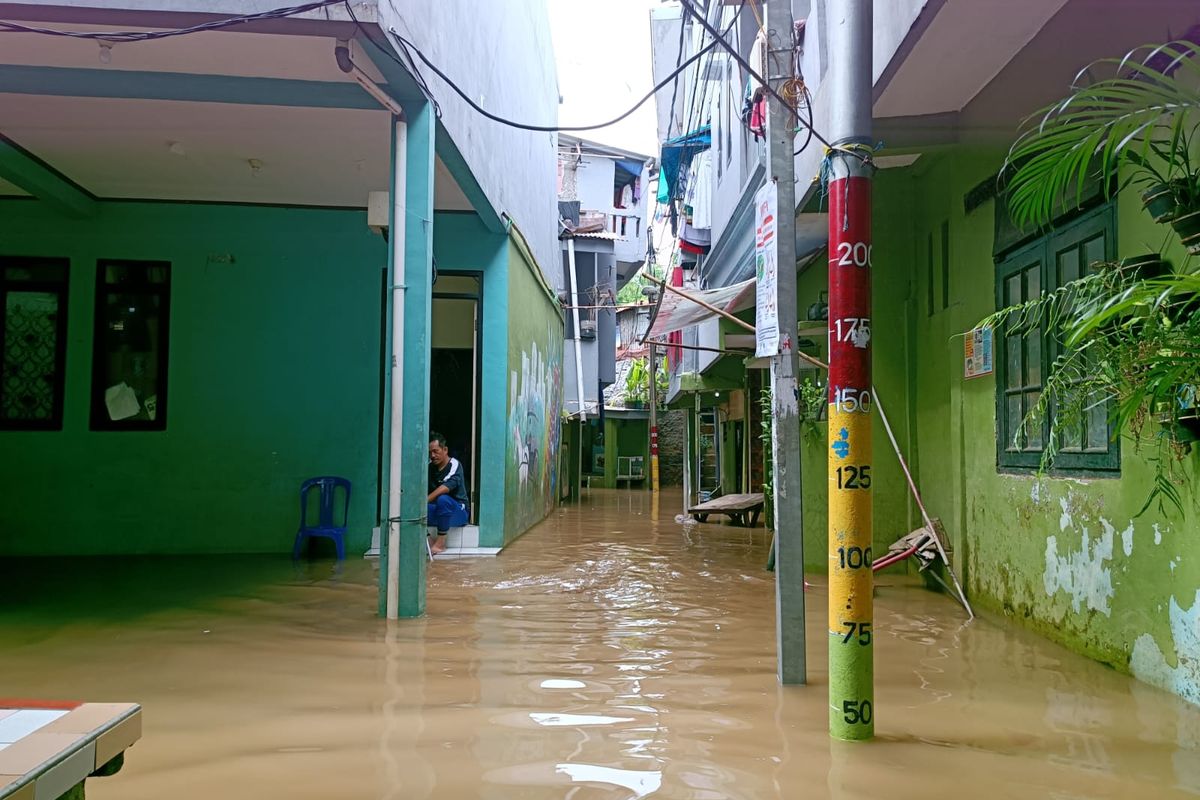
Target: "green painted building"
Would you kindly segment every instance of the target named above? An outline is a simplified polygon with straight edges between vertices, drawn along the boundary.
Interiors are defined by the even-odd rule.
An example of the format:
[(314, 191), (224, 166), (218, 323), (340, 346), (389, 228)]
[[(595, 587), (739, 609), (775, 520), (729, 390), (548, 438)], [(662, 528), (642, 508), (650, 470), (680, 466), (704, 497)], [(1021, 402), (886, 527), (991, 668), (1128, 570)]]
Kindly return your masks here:
[[(30, 33), (10, 36), (0, 60), (0, 288), (3, 317), (0, 438), (0, 556), (250, 553), (289, 553), (299, 522), (298, 489), (309, 476), (339, 475), (352, 481), (346, 550), (357, 558), (381, 531), (381, 611), (412, 616), (424, 610), (426, 468), (430, 430), (442, 432), (469, 473), (478, 547), (494, 553), (546, 516), (556, 501), (561, 395), (563, 317), (541, 269), (558, 261), (553, 215), (555, 147), (551, 138), (499, 126), (479, 130), (479, 118), (445, 90), (435, 106), (385, 42), (387, 28), (401, 26), (443, 63), (463, 63), (497, 11), (485, 10), (477, 31), (450, 24), (448, 4), (414, 24), (389, 7), (364, 7), (357, 21), (340, 5), (276, 19), (237, 21), (239, 32), (209, 31), (209, 48), (186, 35), (100, 47), (93, 41)], [(493, 69), (457, 69), (502, 112), (531, 118), (553, 113), (557, 103), (544, 9), (520, 28), (490, 39), (489, 58), (509, 59), (522, 91), (505, 90)], [(69, 22), (172, 29), (190, 24), (186, 5), (104, 2), (85, 12), (73, 5), (15, 4), (5, 15), (52, 29)], [(502, 160), (523, 170), (519, 183), (496, 165)]]
[[(881, 143), (873, 196), (872, 341), (875, 387), (926, 507), (947, 529), (954, 568), (974, 606), (1021, 623), (1073, 649), (1194, 702), (1200, 702), (1200, 570), (1194, 538), (1200, 527), (1196, 447), (1182, 454), (1181, 510), (1142, 509), (1153, 487), (1154, 465), (1126, 436), (1111, 436), (1104, 406), (1092, 410), (1045, 475), (1037, 469), (1045, 442), (1034, 433), (1015, 440), (1020, 419), (1039, 397), (1054, 354), (1052, 335), (1032, 344), (997, 336), (990, 370), (967, 364), (966, 336), (998, 307), (1028, 299), (1086, 273), (1089, 263), (1161, 252), (1181, 271), (1196, 267), (1169, 229), (1153, 223), (1133, 190), (1112, 198), (1093, 190), (1043, 232), (1016, 232), (996, 191), (997, 174), (1023, 117), (1061, 96), (1081, 67), (1196, 24), (1195, 9), (1156, 1), (1099, 19), (1086, 1), (1070, 0), (1016, 15), (1006, 8), (961, 10), (939, 3), (875, 5), (875, 136)], [(683, 272), (686, 285), (702, 288), (729, 286), (753, 276), (753, 218), (750, 200), (763, 180), (762, 147), (736, 126), (728, 137), (714, 121), (712, 158), (724, 168), (713, 180), (711, 249)], [(680, 355), (672, 382), (672, 405), (693, 410), (693, 447), (701, 442), (705, 417), (727, 430), (755, 409), (765, 364), (737, 354)], [(795, 159), (800, 198), (797, 219), (799, 339), (803, 353), (827, 358), (827, 323), (820, 315), (829, 276), (824, 241), (829, 222), (818, 179), (823, 152), (815, 143)], [(923, 524), (877, 412), (873, 438), (874, 552)], [(827, 427), (816, 409), (801, 422), (805, 563), (813, 572), (826, 569)], [(824, 74), (834, 55), (806, 45), (803, 66), (817, 130), (826, 127), (831, 99)], [(726, 350), (747, 345), (745, 331), (713, 318), (684, 333), (684, 343)], [(752, 442), (741, 450), (742, 473), (723, 461), (720, 482), (740, 490), (760, 490), (763, 481), (750, 470), (763, 459)], [(832, 20), (814, 3), (804, 33), (818, 43)], [(692, 456), (691, 486), (704, 485), (703, 467)], [(813, 369), (800, 376), (823, 384), (824, 373)], [(1025, 31), (1009, 41), (1002, 32)]]

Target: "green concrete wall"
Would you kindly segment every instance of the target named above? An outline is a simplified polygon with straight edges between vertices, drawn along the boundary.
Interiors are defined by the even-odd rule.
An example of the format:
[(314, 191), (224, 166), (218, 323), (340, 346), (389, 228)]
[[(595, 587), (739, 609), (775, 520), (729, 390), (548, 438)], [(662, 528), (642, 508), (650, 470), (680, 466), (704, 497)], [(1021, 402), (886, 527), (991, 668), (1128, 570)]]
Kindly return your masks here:
[(434, 250), (439, 268), (449, 271), (482, 271), (481, 325), (482, 329), (480, 363), (481, 374), (479, 435), (480, 461), (478, 467), (479, 505), (477, 512), (481, 546), (498, 547), (504, 545), (506, 477), (505, 463), (509, 445), (507, 400), (508, 396), (509, 240), (506, 235), (489, 232), (476, 214), (439, 212), (435, 215)]
[[(955, 549), (955, 558), (974, 604), (1005, 614), (1075, 650), (1200, 703), (1200, 559), (1196, 559), (1197, 497), (1195, 483), (1184, 491), (1185, 516), (1137, 515), (1151, 488), (1152, 469), (1127, 440), (1123, 444), (1119, 478), (1071, 478), (1000, 472), (996, 465), (995, 381), (992, 376), (963, 380), (961, 335), (994, 309), (993, 202), (966, 213), (962, 196), (997, 169), (1002, 153), (961, 151), (924, 157), (907, 169), (881, 171), (876, 205), (875, 314), (877, 383), (895, 397), (888, 412), (908, 419), (901, 438), (917, 442), (912, 465), (930, 513), (943, 519)], [(1118, 255), (1132, 255), (1162, 246), (1168, 231), (1153, 224), (1132, 194), (1118, 202)], [(943, 304), (940, 276), (935, 273), (934, 312), (928, 313), (927, 234), (939, 249), (941, 222), (948, 221), (951, 270), (949, 300)], [(901, 512), (901, 503), (879, 497), (877, 488), (876, 522)], [(881, 335), (893, 319), (906, 328), (895, 336)], [(1169, 254), (1178, 265), (1183, 257), (1176, 244)], [(893, 284), (894, 291), (880, 291), (882, 280)], [(877, 436), (876, 463), (884, 461)], [(1197, 455), (1186, 457), (1194, 475)], [(908, 385), (908, 413), (901, 400)], [(897, 364), (880, 374), (881, 362)]]
[[(71, 258), (64, 428), (59, 432), (0, 433), (0, 482), (5, 488), (0, 510), (0, 553), (8, 555), (258, 552), (289, 552), (298, 522), (297, 493), (301, 480), (319, 474), (343, 475), (353, 482), (348, 551), (364, 551), (376, 520), (376, 486), (380, 308), (385, 243), (367, 229), (363, 212), (209, 205), (101, 203), (96, 217), (66, 221), (35, 201), (0, 200), (0, 253)], [(89, 432), (89, 418), (96, 260), (100, 258), (159, 259), (171, 262), (171, 290), (168, 428), (162, 432)]]
[(602, 488), (616, 488), (630, 486), (628, 481), (617, 482), (618, 457), (643, 455), (645, 480), (631, 485), (644, 487), (648, 485), (650, 472), (649, 459), (649, 419), (618, 418), (606, 414), (604, 443), (605, 451), (605, 470), (602, 478), (592, 480), (591, 486)]
[(508, 247), (509, 277), (507, 297), (510, 310), (507, 335), (508, 403), (507, 441), (504, 469), (505, 481), (504, 544), (508, 543), (548, 515), (557, 503), (558, 451), (561, 433), (563, 333), (563, 321), (558, 305), (541, 278), (538, 267), (514, 240)]

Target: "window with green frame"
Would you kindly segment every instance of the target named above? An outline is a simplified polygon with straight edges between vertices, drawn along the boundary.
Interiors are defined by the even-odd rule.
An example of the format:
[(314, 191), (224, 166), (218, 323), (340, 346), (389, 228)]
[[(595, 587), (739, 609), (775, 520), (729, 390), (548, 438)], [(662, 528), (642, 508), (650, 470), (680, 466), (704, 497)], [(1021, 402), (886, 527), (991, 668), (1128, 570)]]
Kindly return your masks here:
[[(1055, 410), (1052, 406), (1039, 426), (1021, 426), (1026, 417), (1039, 401), (1050, 366), (1063, 350), (1058, 333), (1043, 327), (1023, 335), (1008, 329), (996, 331), (997, 463), (1000, 469), (1036, 469), (1041, 462)], [(1020, 246), (996, 261), (996, 303), (1001, 308), (1031, 300), (1086, 275), (1090, 264), (1115, 258), (1115, 204), (1109, 203), (1092, 210), (1036, 240)], [(1086, 403), (1082, 419), (1061, 434), (1053, 470), (1060, 472), (1117, 473), (1120, 467), (1119, 443), (1109, 422), (1109, 403), (1101, 399)]]

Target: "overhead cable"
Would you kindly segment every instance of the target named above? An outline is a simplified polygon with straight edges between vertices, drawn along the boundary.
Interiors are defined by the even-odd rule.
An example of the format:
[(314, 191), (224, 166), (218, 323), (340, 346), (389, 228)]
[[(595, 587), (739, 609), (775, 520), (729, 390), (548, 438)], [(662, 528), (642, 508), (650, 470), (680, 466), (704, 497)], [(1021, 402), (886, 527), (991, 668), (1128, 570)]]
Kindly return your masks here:
[(388, 33), (399, 45), (413, 53), (475, 111), (485, 117), (502, 124), (519, 129), (542, 132), (570, 132), (594, 130), (608, 127), (630, 116), (658, 92), (663, 89), (679, 74), (716, 46), (718, 42), (713, 42), (682, 63), (678, 68), (668, 75), (626, 111), (613, 119), (591, 125), (568, 126), (556, 125), (550, 126), (525, 123), (511, 120), (488, 111), (478, 104), (462, 89), (455, 83), (412, 42), (393, 29), (389, 29)]
[[(796, 111), (749, 63), (705, 18), (696, 8), (692, 0), (680, 0), (684, 9), (696, 19), (735, 60), (744, 69), (763, 86), (764, 90), (789, 109)], [(800, 124), (809, 130), (814, 138), (830, 150), (842, 152), (865, 161), (870, 161), (870, 154), (834, 145), (818, 132), (811, 123), (798, 118)]]

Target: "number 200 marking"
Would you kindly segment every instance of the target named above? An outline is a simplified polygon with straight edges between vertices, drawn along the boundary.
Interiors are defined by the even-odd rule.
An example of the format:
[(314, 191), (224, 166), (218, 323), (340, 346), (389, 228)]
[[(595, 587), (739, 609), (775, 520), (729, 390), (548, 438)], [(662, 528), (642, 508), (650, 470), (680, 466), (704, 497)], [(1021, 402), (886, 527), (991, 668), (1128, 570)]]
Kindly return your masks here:
[(842, 242), (837, 245), (837, 250), (839, 258), (837, 262), (838, 266), (849, 266), (868, 267), (872, 265), (872, 257), (873, 245), (869, 245), (863, 242), (852, 243), (848, 242)]

